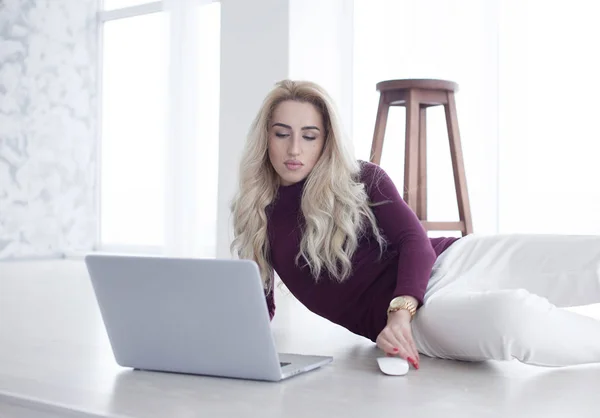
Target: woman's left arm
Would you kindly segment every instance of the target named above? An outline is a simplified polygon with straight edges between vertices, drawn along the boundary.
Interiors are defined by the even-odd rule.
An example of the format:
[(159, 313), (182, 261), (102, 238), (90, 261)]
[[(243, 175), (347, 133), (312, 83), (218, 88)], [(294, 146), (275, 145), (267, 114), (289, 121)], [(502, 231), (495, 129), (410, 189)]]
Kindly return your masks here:
[[(391, 299), (401, 296), (413, 301), (418, 308), (422, 305), (425, 293), (432, 269), (437, 256), (426, 232), (417, 216), (404, 201), (393, 182), (384, 170), (377, 166), (369, 163), (362, 169), (366, 170), (364, 179), (371, 203), (377, 204), (372, 209), (380, 229), (389, 243), (395, 245), (398, 249), (398, 267), (396, 283)], [(377, 337), (377, 345), (389, 355), (397, 355), (411, 362), (415, 368), (419, 368), (419, 356), (412, 336), (411, 323), (411, 316), (409, 311), (402, 309), (390, 314), (386, 326)]]
[(411, 296), (416, 299), (418, 307), (422, 305), (426, 289), (436, 257), (435, 251), (424, 228), (416, 215), (404, 201), (391, 179), (383, 169), (369, 162), (364, 168), (364, 179), (371, 203), (377, 204), (372, 209), (380, 229), (390, 244), (394, 244), (398, 249), (398, 268), (396, 285), (391, 298), (399, 296)]

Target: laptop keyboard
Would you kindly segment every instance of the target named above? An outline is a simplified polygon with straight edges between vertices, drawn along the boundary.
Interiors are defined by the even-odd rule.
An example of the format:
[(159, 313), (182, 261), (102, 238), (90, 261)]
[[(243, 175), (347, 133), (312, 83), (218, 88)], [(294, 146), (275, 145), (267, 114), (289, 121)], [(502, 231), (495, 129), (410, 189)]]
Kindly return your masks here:
[(283, 367), (288, 365), (292, 363), (288, 362), (280, 362), (280, 367)]

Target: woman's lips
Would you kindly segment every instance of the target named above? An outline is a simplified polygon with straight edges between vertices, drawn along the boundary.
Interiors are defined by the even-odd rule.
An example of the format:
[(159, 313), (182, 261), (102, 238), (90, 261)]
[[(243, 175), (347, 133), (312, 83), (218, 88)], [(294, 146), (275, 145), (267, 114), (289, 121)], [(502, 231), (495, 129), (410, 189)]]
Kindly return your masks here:
[(287, 168), (294, 171), (300, 169), (303, 165), (301, 162), (297, 161), (288, 161), (284, 163)]

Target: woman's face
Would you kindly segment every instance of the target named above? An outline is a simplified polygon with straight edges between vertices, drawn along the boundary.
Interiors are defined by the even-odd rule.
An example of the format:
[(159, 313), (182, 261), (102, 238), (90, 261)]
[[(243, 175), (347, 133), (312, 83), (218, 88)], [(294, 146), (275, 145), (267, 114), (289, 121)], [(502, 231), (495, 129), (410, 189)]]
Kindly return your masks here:
[(325, 140), (325, 133), (322, 116), (318, 109), (312, 104), (304, 102), (292, 101), (284, 101), (277, 105), (273, 113), (268, 131), (268, 150), (270, 162), (279, 176), (281, 185), (288, 186), (303, 180), (307, 177), (317, 162), (322, 152)]

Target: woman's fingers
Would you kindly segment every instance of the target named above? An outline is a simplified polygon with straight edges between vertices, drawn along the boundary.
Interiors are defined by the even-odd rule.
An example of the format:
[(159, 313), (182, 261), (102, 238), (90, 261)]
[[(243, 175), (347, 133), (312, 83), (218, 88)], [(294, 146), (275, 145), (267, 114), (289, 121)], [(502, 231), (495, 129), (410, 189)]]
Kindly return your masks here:
[(399, 353), (399, 349), (398, 344), (396, 344), (392, 342), (385, 336), (381, 333), (377, 340), (377, 344), (381, 350), (382, 349), (385, 352), (390, 355), (398, 355)]
[(394, 327), (387, 325), (379, 335), (376, 341), (377, 345), (389, 356), (399, 356), (410, 362), (415, 368), (419, 369), (419, 356), (411, 333), (410, 328), (398, 327)]
[(397, 355), (407, 360), (411, 355), (410, 346), (406, 340), (399, 334), (395, 333), (391, 328), (386, 327), (381, 335), (384, 346), (388, 348), (387, 350), (383, 350), (390, 354)]
[(411, 331), (409, 327), (405, 328), (401, 328), (398, 332), (400, 332), (409, 352), (409, 359), (415, 368), (418, 368), (418, 363), (419, 359), (418, 352), (414, 343), (412, 336)]
[(419, 358), (419, 354), (415, 344), (414, 339), (410, 330), (409, 329), (405, 336), (406, 339), (411, 347), (412, 351), (414, 355), (413, 359), (418, 363), (420, 359)]
[(410, 330), (410, 328), (390, 327), (391, 334), (391, 338), (388, 338), (394, 343), (398, 343), (404, 350), (404, 354), (400, 356), (404, 358), (410, 362), (414, 366), (412, 367), (418, 368), (418, 352), (412, 340), (412, 336)]

